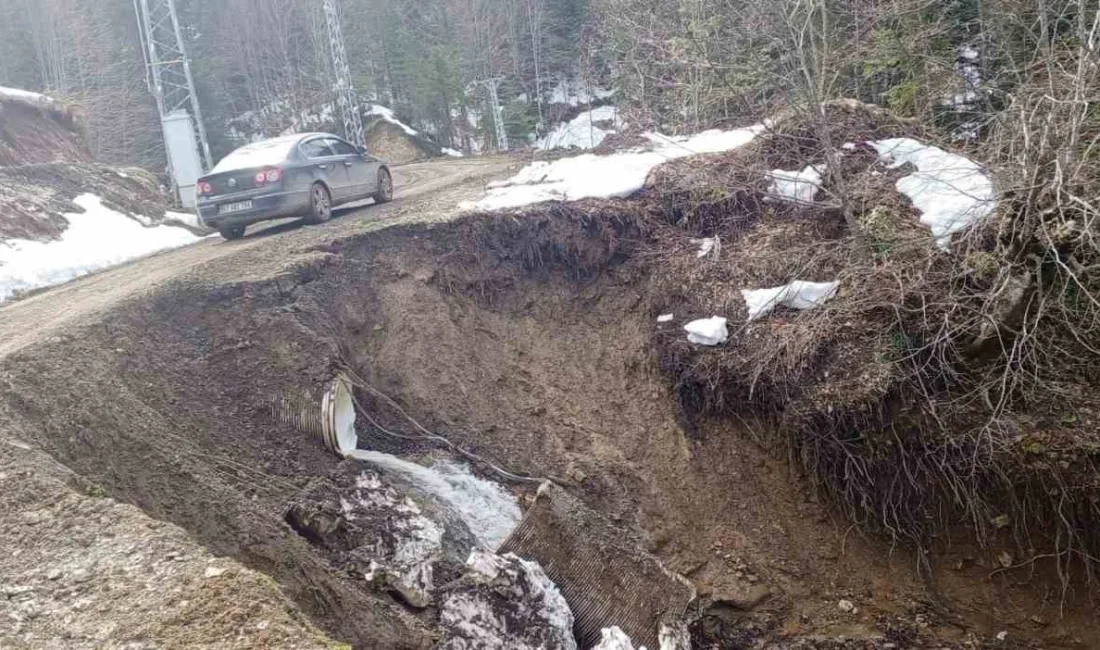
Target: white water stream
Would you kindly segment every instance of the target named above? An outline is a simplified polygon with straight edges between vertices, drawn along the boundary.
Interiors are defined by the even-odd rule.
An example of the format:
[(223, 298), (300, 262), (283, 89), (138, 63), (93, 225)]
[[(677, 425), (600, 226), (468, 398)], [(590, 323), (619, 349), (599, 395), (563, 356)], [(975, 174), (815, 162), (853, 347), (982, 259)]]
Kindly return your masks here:
[(471, 473), (467, 465), (452, 461), (437, 461), (430, 468), (381, 452), (357, 449), (346, 453), (347, 458), (363, 461), (399, 474), (411, 483), (436, 497), (463, 520), (473, 535), (486, 550), (495, 551), (520, 522), (521, 512), (515, 498), (499, 484), (479, 478)]

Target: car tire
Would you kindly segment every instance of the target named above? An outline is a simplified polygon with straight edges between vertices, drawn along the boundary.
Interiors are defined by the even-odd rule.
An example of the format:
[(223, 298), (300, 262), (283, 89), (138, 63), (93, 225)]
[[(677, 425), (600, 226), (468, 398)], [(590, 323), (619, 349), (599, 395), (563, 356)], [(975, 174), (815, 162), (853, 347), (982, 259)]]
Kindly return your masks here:
[(231, 227), (220, 229), (219, 232), (222, 237), (227, 240), (236, 240), (242, 238), (244, 235), (246, 230), (246, 226), (234, 226), (236, 227)]
[(316, 183), (311, 187), (310, 194), (310, 212), (306, 222), (313, 224), (320, 224), (328, 221), (332, 215), (332, 199), (331, 194), (327, 187), (321, 183)]
[(373, 197), (377, 204), (389, 203), (393, 197), (393, 185), (392, 176), (388, 169), (383, 168), (378, 171), (378, 190)]

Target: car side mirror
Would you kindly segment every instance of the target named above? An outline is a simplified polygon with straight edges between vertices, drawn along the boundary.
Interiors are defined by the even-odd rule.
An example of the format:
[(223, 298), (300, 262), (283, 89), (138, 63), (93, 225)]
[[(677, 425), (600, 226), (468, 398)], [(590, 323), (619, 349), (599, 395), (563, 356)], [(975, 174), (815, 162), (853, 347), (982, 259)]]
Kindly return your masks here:
[(369, 154), (365, 146), (360, 145), (356, 147), (356, 148), (360, 154), (361, 155), (365, 157), (369, 157)]

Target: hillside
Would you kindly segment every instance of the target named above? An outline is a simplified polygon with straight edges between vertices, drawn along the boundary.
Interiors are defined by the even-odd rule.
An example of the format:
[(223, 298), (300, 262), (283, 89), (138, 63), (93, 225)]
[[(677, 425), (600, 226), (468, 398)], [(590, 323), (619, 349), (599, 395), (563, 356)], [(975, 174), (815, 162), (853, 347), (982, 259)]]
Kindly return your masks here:
[(0, 87), (0, 167), (46, 163), (90, 163), (91, 157), (72, 110), (45, 96), (15, 89)]
[(196, 242), (199, 233), (166, 212), (166, 197), (156, 177), (141, 168), (122, 168), (92, 163), (78, 118), (49, 97), (11, 89), (0, 89), (0, 303), (25, 292), (57, 283), (164, 249)]

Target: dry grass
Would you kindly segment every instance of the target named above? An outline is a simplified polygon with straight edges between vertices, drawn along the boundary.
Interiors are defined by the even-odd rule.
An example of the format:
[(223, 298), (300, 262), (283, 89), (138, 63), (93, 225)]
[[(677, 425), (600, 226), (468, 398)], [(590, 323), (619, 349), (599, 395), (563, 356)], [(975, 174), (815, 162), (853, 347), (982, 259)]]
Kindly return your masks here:
[[(892, 187), (903, 170), (884, 171), (872, 155), (858, 153), (841, 157), (842, 188), (828, 178), (818, 206), (777, 205), (765, 199), (767, 169), (792, 169), (828, 159), (812, 132), (792, 119), (777, 126), (777, 133), (735, 153), (675, 162), (654, 174), (646, 198), (661, 206), (674, 227), (657, 231), (651, 252), (660, 292), (678, 316), (728, 315), (731, 325), (730, 343), (718, 349), (698, 349), (673, 330), (658, 335), (659, 362), (676, 386), (682, 408), (693, 417), (763, 417), (774, 423), (778, 438), (812, 483), (834, 499), (854, 521), (928, 548), (964, 528), (984, 544), (1012, 542), (1025, 567), (1046, 559), (1069, 588), (1072, 576), (1092, 577), (1093, 561), (1100, 551), (1100, 509), (1094, 496), (1100, 474), (1095, 413), (1086, 397), (1096, 385), (1097, 302), (1091, 289), (1095, 256), (1074, 227), (1037, 229), (1021, 241), (1020, 204), (1004, 200), (997, 217), (961, 236), (950, 253), (939, 250), (908, 204)], [(793, 280), (840, 281), (842, 290), (827, 306), (804, 313), (784, 312), (748, 325), (739, 289), (777, 286)], [(908, 134), (903, 123), (869, 124), (873, 113), (856, 120), (847, 110), (832, 125), (834, 143)], [(721, 257), (701, 261), (692, 256), (684, 233), (721, 237)], [(1012, 256), (1024, 240), (1028, 253)]]

